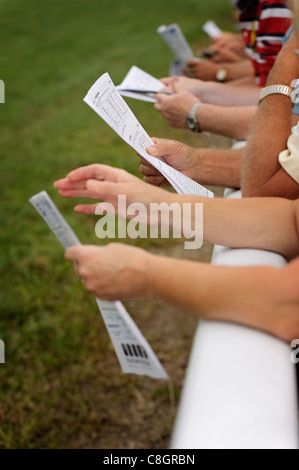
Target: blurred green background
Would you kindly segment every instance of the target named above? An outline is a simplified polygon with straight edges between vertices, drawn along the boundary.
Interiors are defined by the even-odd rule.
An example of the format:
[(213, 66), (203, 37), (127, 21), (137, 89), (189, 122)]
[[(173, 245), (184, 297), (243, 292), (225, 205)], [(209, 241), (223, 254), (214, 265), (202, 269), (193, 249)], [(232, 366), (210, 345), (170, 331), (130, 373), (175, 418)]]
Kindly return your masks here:
[[(132, 65), (136, 65), (158, 78), (167, 75), (173, 55), (156, 32), (158, 26), (178, 21), (195, 53), (210, 42), (200, 26), (211, 17), (222, 29), (233, 30), (233, 12), (227, 0), (153, 0), (149, 1), (133, 0), (123, 2), (113, 0), (0, 0), (0, 77), (5, 83), (5, 104), (0, 104), (1, 194), (1, 258), (0, 337), (6, 344), (6, 364), (0, 366), (0, 448), (9, 448), (136, 447), (161, 447), (167, 444), (173, 417), (169, 411), (180, 389), (168, 384), (122, 374), (94, 300), (83, 288), (79, 280), (73, 275), (72, 266), (64, 260), (62, 248), (27, 200), (42, 189), (48, 191), (83, 243), (101, 243), (94, 235), (95, 218), (76, 215), (73, 211), (74, 201), (61, 199), (53, 188), (53, 182), (78, 166), (95, 162), (107, 163), (124, 168), (138, 176), (138, 157), (82, 100), (87, 91), (100, 75), (108, 71), (115, 84), (120, 83)], [(127, 99), (128, 103), (149, 135), (188, 141), (187, 132), (171, 129), (150, 104)], [(133, 399), (132, 410), (139, 410), (138, 419), (149, 425), (143, 436), (138, 427), (135, 437), (125, 441), (120, 438), (121, 430), (129, 429), (133, 425), (125, 422), (127, 405)], [(148, 312), (146, 303), (138, 303), (127, 306), (140, 326), (136, 312)], [(168, 422), (153, 423), (161, 406), (166, 406), (164, 414), (170, 416)], [(141, 241), (146, 248), (164, 249), (162, 241)], [(137, 394), (142, 386), (146, 386), (147, 399), (143, 401)], [(153, 439), (150, 431), (156, 427), (162, 431)], [(114, 415), (111, 409), (124, 404)], [(134, 244), (141, 246), (141, 242), (135, 239)]]

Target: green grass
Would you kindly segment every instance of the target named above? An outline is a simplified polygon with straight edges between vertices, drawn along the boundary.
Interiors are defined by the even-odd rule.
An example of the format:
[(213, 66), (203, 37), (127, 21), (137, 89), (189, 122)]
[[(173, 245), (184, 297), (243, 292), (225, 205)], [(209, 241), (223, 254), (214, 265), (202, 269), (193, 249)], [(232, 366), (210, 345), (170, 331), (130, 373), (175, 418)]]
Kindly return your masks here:
[[(70, 447), (73, 435), (89, 434), (99, 424), (93, 411), (97, 401), (94, 392), (86, 391), (86, 383), (92, 381), (95, 387), (110, 387), (117, 389), (123, 382), (128, 389), (137, 379), (131, 377), (101, 378), (99, 366), (109, 353), (117, 375), (119, 370), (110, 343), (94, 302), (73, 274), (71, 265), (64, 261), (62, 248), (28, 201), (32, 195), (44, 189), (48, 191), (84, 243), (99, 243), (94, 234), (95, 218), (76, 215), (73, 211), (74, 201), (61, 199), (53, 188), (53, 182), (78, 166), (94, 162), (102, 162), (122, 167), (138, 175), (138, 160), (135, 154), (82, 100), (92, 83), (107, 70), (115, 84), (119, 83), (133, 63), (157, 77), (166, 76), (172, 55), (155, 31), (160, 24), (178, 21), (194, 49), (209, 42), (201, 28), (203, 22), (213, 17), (222, 29), (231, 28), (231, 10), (227, 1), (221, 0), (206, 2), (195, 0), (153, 0), (146, 2), (139, 0), (118, 1), (114, 0), (0, 0), (0, 34), (1, 40), (0, 77), (5, 83), (6, 104), (0, 104), (0, 142), (1, 156), (0, 189), (2, 207), (0, 223), (1, 257), (0, 337), (6, 343), (6, 364), (0, 367), (0, 448)], [(186, 133), (171, 130), (150, 104), (129, 100), (129, 104), (150, 135), (184, 139)], [(143, 246), (150, 247), (150, 242), (143, 242)]]

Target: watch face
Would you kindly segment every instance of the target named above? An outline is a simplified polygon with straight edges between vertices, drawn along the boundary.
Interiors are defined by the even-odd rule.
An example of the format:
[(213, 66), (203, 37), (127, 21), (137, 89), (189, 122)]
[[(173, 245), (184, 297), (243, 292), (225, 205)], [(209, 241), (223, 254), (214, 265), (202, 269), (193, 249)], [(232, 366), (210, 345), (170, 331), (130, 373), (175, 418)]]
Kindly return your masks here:
[(197, 128), (197, 123), (193, 118), (189, 117), (187, 117), (186, 122), (187, 125), (189, 129), (193, 130)]
[(216, 77), (218, 81), (224, 81), (227, 75), (227, 73), (226, 69), (219, 69), (217, 72)]

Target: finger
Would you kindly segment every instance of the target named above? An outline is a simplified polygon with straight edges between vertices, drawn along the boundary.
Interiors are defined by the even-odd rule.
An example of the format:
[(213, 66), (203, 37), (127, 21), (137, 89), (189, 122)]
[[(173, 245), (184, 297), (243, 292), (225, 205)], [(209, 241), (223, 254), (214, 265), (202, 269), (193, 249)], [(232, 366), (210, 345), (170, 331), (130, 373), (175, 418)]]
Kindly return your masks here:
[(79, 265), (76, 261), (74, 261), (73, 268), (74, 273), (78, 276), (80, 276), (80, 272)]
[(150, 146), (146, 148), (147, 153), (152, 156), (157, 157), (161, 157), (170, 154), (174, 153), (175, 149), (176, 146), (177, 148), (177, 142), (166, 139), (156, 139), (156, 143), (154, 146)]
[(94, 203), (96, 204), (80, 204), (75, 206), (74, 208), (75, 212), (82, 214), (95, 214), (96, 209), (98, 205), (98, 203)]
[(96, 205), (95, 212), (96, 215), (113, 214), (118, 214), (118, 206), (114, 207), (115, 206), (109, 203), (103, 202)]
[(172, 88), (174, 93), (177, 94), (181, 92), (183, 92), (187, 93), (186, 91), (180, 83), (181, 82), (177, 81), (175, 83), (174, 81)]
[(147, 160), (142, 157), (140, 157), (139, 160), (141, 164), (152, 168), (152, 166)]
[(72, 181), (67, 178), (63, 178), (63, 179), (58, 180), (54, 183), (54, 187), (57, 189), (80, 189), (85, 188), (86, 182), (86, 180), (74, 181)]
[(70, 172), (67, 176), (68, 179), (72, 181), (86, 180), (91, 179), (95, 179), (101, 181), (117, 181), (118, 177), (123, 174), (123, 170), (106, 165), (98, 164), (93, 164), (78, 168)]
[(171, 86), (165, 86), (165, 87), (161, 89), (161, 91), (166, 92), (171, 92)]
[(188, 65), (188, 68), (189, 72), (193, 72), (199, 69), (199, 67), (200, 69), (199, 62), (195, 62), (195, 63)]
[(161, 175), (162, 176), (144, 176), (143, 181), (147, 183), (156, 186), (161, 186), (159, 185), (168, 186), (170, 185), (166, 179)]
[(169, 86), (170, 82), (171, 84), (172, 77), (164, 77), (160, 78), (160, 80), (164, 85)]
[(165, 77), (160, 79), (160, 80), (163, 84), (167, 86), (171, 86), (171, 85), (173, 81), (178, 79), (178, 76), (174, 76), (172, 77)]
[(145, 176), (154, 176), (161, 175), (161, 174), (158, 170), (151, 166), (145, 165), (140, 165), (139, 167), (139, 171)]
[(98, 194), (94, 192), (87, 189), (60, 189), (59, 192), (60, 196), (68, 198), (84, 197), (86, 198), (97, 199), (99, 198)]
[(96, 180), (90, 179), (92, 180), (88, 180), (86, 185), (89, 190), (93, 193), (96, 194), (98, 199), (102, 199), (104, 200), (109, 197), (117, 196), (120, 194), (126, 194), (128, 189), (128, 185), (126, 184), (117, 183), (111, 182), (101, 182)]
[(82, 248), (84, 248), (80, 245), (76, 246), (74, 246), (67, 248), (64, 255), (67, 260), (75, 262), (79, 262), (78, 261), (82, 252)]

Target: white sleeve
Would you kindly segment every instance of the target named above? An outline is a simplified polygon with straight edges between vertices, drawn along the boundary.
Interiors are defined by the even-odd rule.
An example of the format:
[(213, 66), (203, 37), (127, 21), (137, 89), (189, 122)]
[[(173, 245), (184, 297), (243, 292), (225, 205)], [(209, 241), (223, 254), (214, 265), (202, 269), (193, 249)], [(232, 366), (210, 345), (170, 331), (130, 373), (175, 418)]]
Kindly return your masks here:
[(288, 174), (299, 184), (299, 134), (294, 134), (289, 137), (287, 145), (288, 149), (285, 150), (280, 153), (278, 158), (281, 165)]

